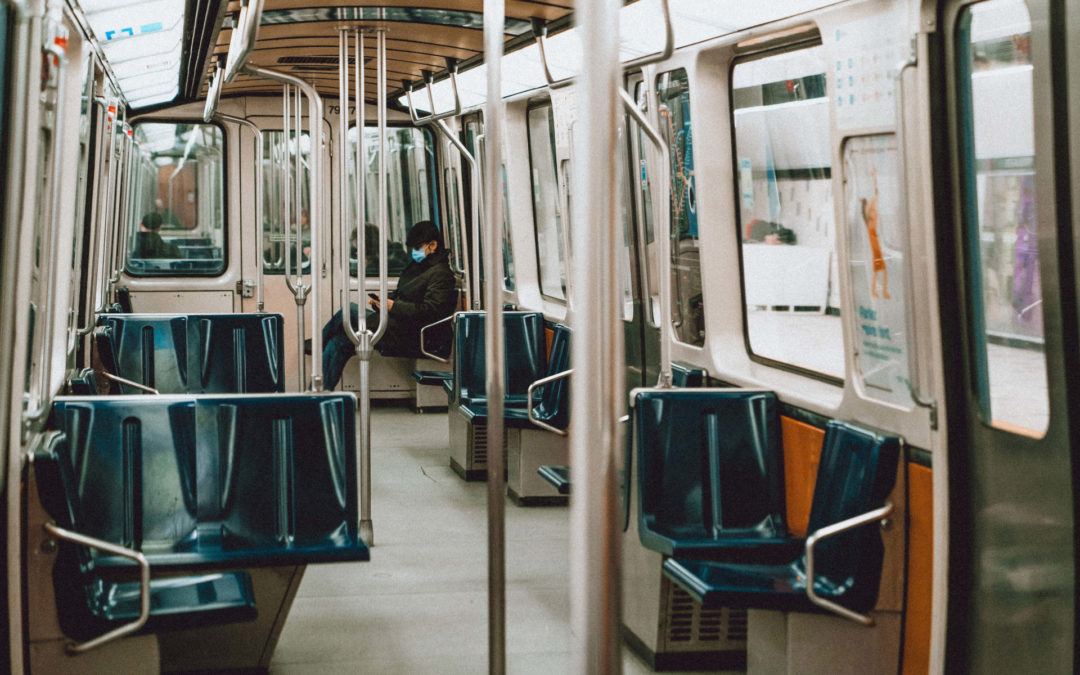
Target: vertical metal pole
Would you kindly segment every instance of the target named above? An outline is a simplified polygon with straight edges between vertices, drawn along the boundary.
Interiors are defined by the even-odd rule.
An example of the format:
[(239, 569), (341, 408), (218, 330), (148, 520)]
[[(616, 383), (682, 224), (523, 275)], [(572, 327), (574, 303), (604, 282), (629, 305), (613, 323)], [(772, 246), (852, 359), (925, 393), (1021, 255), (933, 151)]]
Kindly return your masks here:
[[(473, 223), (479, 223), (481, 207), (483, 196), (480, 167), (474, 156), (450, 129), (444, 120), (438, 120), (434, 125), (446, 138), (468, 165), (470, 170), (472, 190), (472, 201), (471, 216)], [(465, 268), (466, 282), (466, 306), (472, 309), (476, 309), (480, 306), (473, 289), (475, 267), (471, 265)], [(474, 244), (477, 243), (478, 237), (474, 235)], [(466, 239), (462, 235), (462, 247)], [(464, 235), (463, 228), (459, 234)], [(474, 260), (478, 259), (474, 253)], [(455, 209), (457, 204), (452, 205)]]
[(570, 572), (572, 671), (582, 673), (621, 673), (620, 626), (620, 537), (616, 466), (618, 419), (622, 409), (623, 355), (619, 322), (617, 269), (611, 254), (619, 245), (615, 194), (616, 126), (618, 64), (618, 0), (579, 3), (576, 13), (583, 52), (579, 92), (588, 92), (588, 105), (580, 106), (573, 140), (578, 164), (574, 168), (581, 194), (574, 200), (572, 223), (590, 223), (590, 227), (573, 227), (573, 306), (590, 310), (575, 316), (572, 360), (575, 370), (571, 404), (570, 450), (575, 484), (570, 517)]
[[(504, 0), (484, 0), (484, 60), (487, 65), (487, 93), (485, 111), (485, 146), (484, 183), (487, 187), (484, 208), (486, 226), (486, 272), (485, 301), (487, 312), (485, 331), (486, 393), (488, 408), (487, 502), (488, 506), (488, 606), (489, 672), (500, 675), (506, 671), (505, 527), (504, 430), (504, 349), (502, 301), (502, 198), (500, 160), (504, 125), (501, 79), (505, 17)], [(474, 218), (473, 229), (474, 272), (479, 270), (479, 224)], [(478, 272), (474, 280), (479, 283)]]
[(252, 124), (252, 129), (255, 133), (255, 139), (256, 149), (255, 154), (256, 164), (255, 179), (256, 183), (255, 190), (255, 215), (257, 226), (257, 242), (256, 246), (258, 258), (257, 296), (257, 311), (261, 313), (265, 310), (264, 297), (265, 251), (264, 244), (265, 229), (264, 218), (264, 146), (262, 132)]
[(311, 391), (318, 391), (322, 389), (322, 360), (314, 355), (321, 355), (323, 350), (321, 327), (322, 323), (320, 286), (326, 267), (323, 250), (323, 203), (322, 198), (323, 182), (323, 108), (322, 99), (314, 86), (307, 86), (310, 154), (309, 167), (309, 227), (311, 243), (311, 256), (310, 266), (311, 280), (309, 286), (312, 295), (311, 308), (312, 342)]
[[(356, 204), (356, 220), (358, 243), (357, 283), (358, 291), (358, 323), (360, 340), (356, 343), (360, 371), (361, 393), (361, 442), (359, 448), (360, 455), (358, 464), (360, 492), (360, 503), (359, 532), (362, 540), (370, 546), (374, 545), (373, 524), (371, 513), (371, 460), (370, 405), (370, 362), (373, 345), (373, 332), (367, 327), (366, 312), (360, 312), (367, 305), (363, 301), (365, 289), (367, 256), (366, 237), (366, 164), (364, 156), (364, 131), (366, 124), (366, 111), (364, 69), (364, 36), (362, 30), (356, 29), (356, 94), (357, 116), (356, 175), (357, 185)], [(385, 250), (383, 245), (380, 250), (380, 293), (384, 288)], [(376, 49), (381, 60), (383, 42), (377, 39)], [(380, 112), (385, 102), (379, 97)], [(383, 230), (379, 229), (380, 240), (384, 240)], [(381, 82), (380, 92), (385, 89), (385, 82)]]

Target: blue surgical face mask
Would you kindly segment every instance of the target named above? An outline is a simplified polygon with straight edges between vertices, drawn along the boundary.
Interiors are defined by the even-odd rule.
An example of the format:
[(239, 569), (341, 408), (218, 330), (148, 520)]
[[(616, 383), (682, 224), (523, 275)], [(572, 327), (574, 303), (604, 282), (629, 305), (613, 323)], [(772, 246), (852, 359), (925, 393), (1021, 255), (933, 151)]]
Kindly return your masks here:
[(427, 256), (426, 251), (422, 248), (415, 248), (411, 250), (411, 256), (414, 261), (418, 263), (422, 262)]

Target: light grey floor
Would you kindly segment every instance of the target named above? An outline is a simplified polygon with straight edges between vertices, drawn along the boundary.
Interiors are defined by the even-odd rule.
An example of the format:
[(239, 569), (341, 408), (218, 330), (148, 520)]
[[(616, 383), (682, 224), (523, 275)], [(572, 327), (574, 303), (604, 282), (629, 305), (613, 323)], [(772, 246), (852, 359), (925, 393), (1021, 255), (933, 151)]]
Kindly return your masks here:
[[(369, 563), (309, 566), (269, 669), (274, 675), (356, 673), (479, 673), (487, 671), (486, 484), (464, 482), (448, 468), (446, 414), (416, 415), (406, 408), (378, 408), (373, 411), (373, 515), (375, 542)], [(507, 647), (508, 672), (550, 675), (570, 670), (567, 507), (520, 508), (507, 501)], [(650, 673), (648, 666), (624, 648), (624, 673)]]

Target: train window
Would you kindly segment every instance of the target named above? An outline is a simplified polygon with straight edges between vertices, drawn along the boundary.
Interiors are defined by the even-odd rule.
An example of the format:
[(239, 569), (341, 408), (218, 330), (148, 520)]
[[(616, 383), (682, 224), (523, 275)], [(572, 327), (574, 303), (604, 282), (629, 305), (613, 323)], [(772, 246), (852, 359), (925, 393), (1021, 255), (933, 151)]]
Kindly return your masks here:
[(670, 212), (671, 224), (671, 255), (673, 328), (676, 339), (692, 345), (703, 345), (705, 341), (705, 320), (700, 265), (699, 238), (696, 202), (688, 79), (684, 68), (658, 75), (657, 90), (661, 133), (670, 148), (671, 174)]
[(534, 227), (541, 293), (545, 296), (565, 301), (567, 280), (566, 273), (566, 250), (563, 232), (563, 217), (560, 205), (560, 192), (556, 170), (553, 108), (549, 102), (529, 108), (528, 113), (528, 138), (534, 213)]
[[(387, 131), (387, 204), (388, 210), (387, 263), (389, 276), (398, 276), (412, 259), (405, 245), (408, 232), (416, 222), (430, 220), (439, 223), (435, 181), (434, 140), (430, 130), (411, 127), (389, 127)], [(378, 132), (373, 126), (364, 130), (363, 160), (366, 166), (365, 188), (365, 221), (368, 232), (366, 275), (378, 275), (378, 270), (376, 221), (378, 198)], [(354, 166), (350, 161), (350, 198), (355, 199), (357, 180)], [(351, 153), (355, 151), (357, 135), (355, 126), (349, 129), (347, 137)], [(355, 259), (352, 264), (355, 271)]]
[[(506, 178), (506, 168), (504, 162), (501, 166), (503, 189), (503, 288), (509, 292), (515, 290), (513, 255), (510, 234), (510, 219)], [(483, 175), (486, 161), (485, 138), (483, 126), (483, 119), (478, 113), (469, 117), (465, 123), (464, 143), (479, 164), (481, 176)], [(472, 195), (470, 186), (464, 192), (466, 212), (471, 214), (471, 203)], [(480, 275), (482, 281), (484, 277), (483, 250), (483, 236), (481, 236)], [(467, 171), (463, 176), (465, 185), (471, 186), (472, 175)], [(466, 234), (466, 249), (471, 241), (471, 227)], [(483, 208), (481, 204), (480, 211), (481, 222), (483, 217)], [(469, 254), (465, 252), (462, 259), (468, 259)]]
[(1033, 110), (1033, 68), (1030, 58), (1030, 17), (1025, 3), (1018, 0), (992, 0), (966, 7), (958, 24), (958, 79), (961, 83), (959, 127), (965, 154), (962, 163), (964, 222), (973, 327), (973, 351), (977, 366), (975, 387), (983, 416), (991, 425), (1035, 436), (1042, 436), (1048, 427), (1049, 409), (1037, 235)]
[(221, 128), (208, 124), (148, 122), (135, 125), (131, 173), (133, 199), (127, 225), (129, 229), (127, 271), (134, 275), (219, 275), (225, 270), (224, 137)]
[(836, 243), (831, 176), (830, 115), (826, 95), (823, 47), (813, 46), (736, 63), (732, 72), (732, 92), (736, 182), (738, 187), (737, 226), (741, 245), (746, 331), (749, 350), (753, 355), (838, 378), (844, 375), (843, 333), (837, 280)]

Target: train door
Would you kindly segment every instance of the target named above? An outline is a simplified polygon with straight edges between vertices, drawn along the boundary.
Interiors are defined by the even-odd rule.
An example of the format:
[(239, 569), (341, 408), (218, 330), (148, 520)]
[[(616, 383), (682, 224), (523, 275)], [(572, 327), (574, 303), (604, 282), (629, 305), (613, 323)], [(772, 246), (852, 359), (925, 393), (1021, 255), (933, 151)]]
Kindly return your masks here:
[(1067, 374), (1077, 372), (1076, 334), (1071, 235), (1064, 223), (1068, 215), (1065, 121), (1057, 116), (1066, 112), (1064, 80), (1064, 3), (1014, 0), (951, 3), (943, 10), (945, 81), (948, 85), (950, 195), (939, 195), (941, 303), (944, 354), (956, 354), (955, 364), (946, 363), (949, 499), (949, 586), (946, 667), (947, 672), (1074, 672), (1075, 663), (1075, 481), (1070, 453), (1078, 423), (1069, 419), (1079, 392)]

